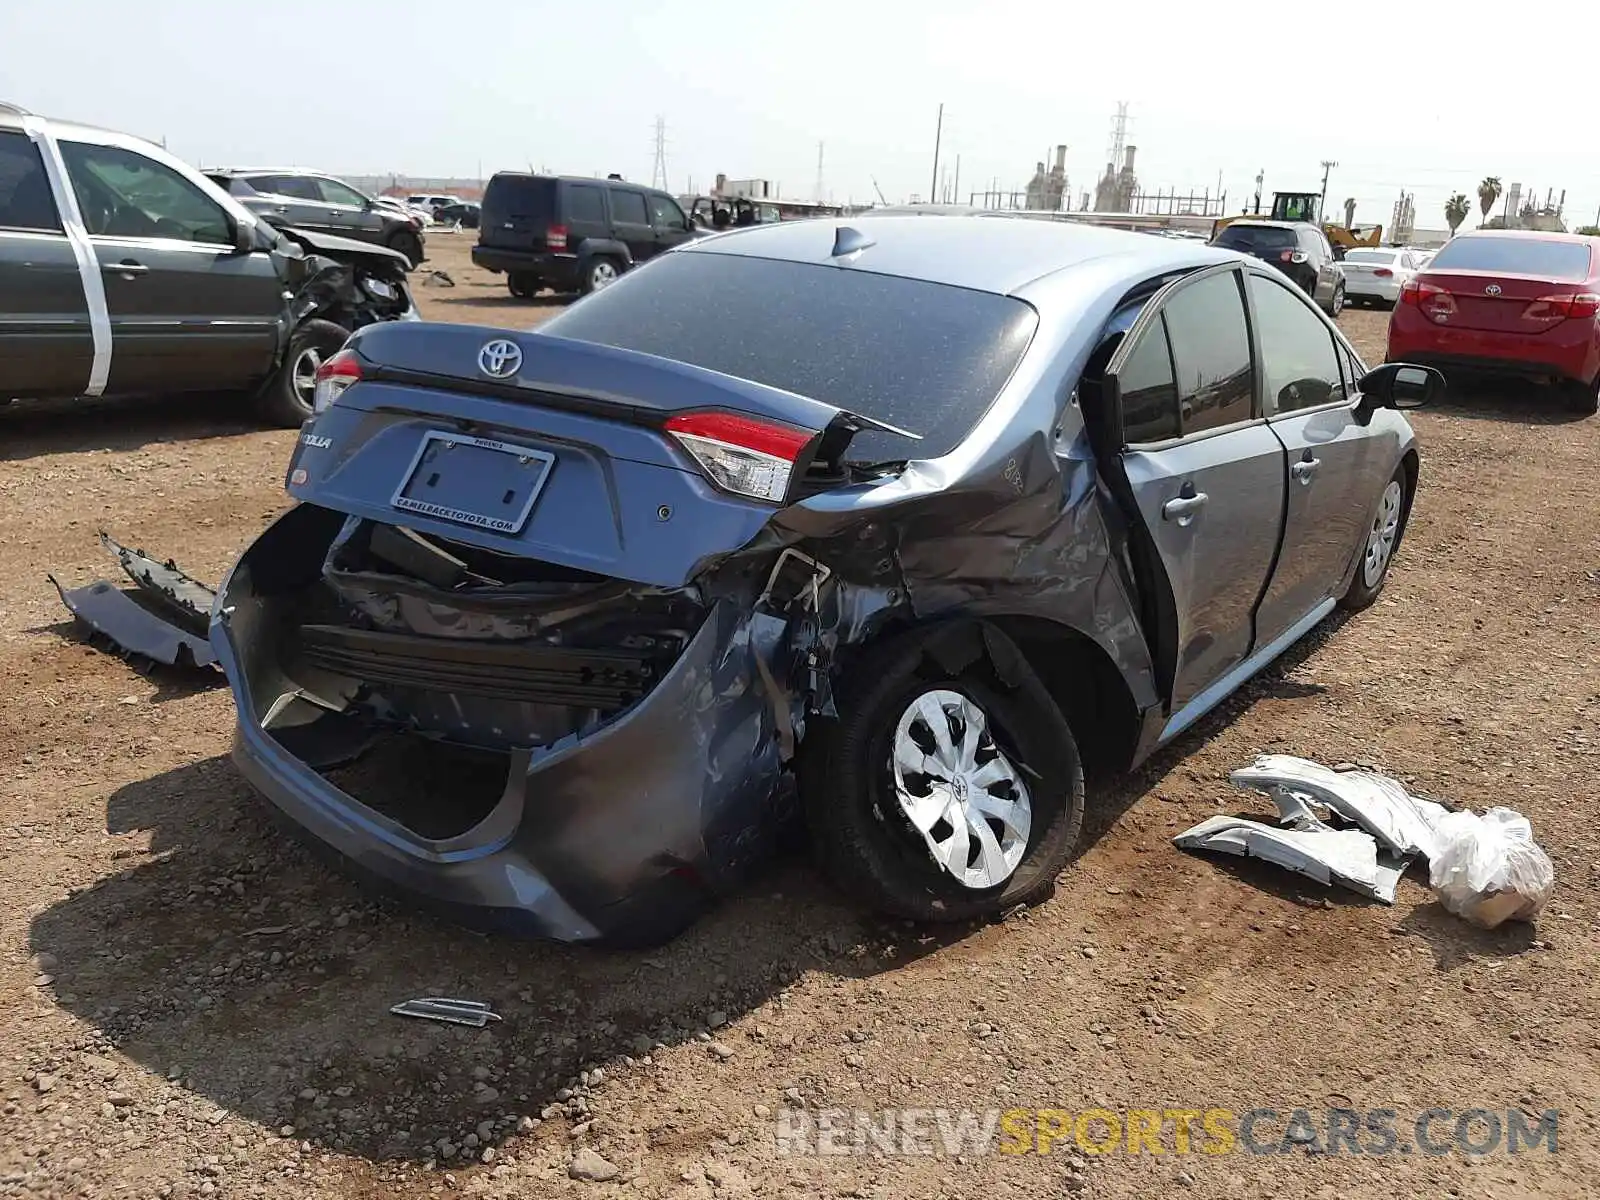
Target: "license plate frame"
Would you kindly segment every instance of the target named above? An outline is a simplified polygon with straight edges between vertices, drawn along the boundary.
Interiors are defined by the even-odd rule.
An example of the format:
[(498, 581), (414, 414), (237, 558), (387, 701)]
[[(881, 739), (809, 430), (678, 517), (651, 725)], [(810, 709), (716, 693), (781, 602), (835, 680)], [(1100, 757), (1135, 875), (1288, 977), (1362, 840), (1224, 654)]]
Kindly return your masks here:
[[(521, 533), (553, 471), (556, 456), (548, 452), (500, 440), (434, 430), (426, 431), (392, 498), (391, 506), (399, 510), (501, 534), (514, 535)], [(409, 494), (424, 467), (439, 463), (439, 456), (462, 448), (483, 451), (515, 461), (512, 471), (493, 458), (473, 456), (480, 465), (494, 463), (498, 473), (484, 472), (470, 487), (483, 490), (490, 474), (496, 474), (495, 487), (519, 478), (518, 468), (537, 471), (510, 488), (500, 487), (505, 497), (501, 503), (514, 505), (508, 517), (477, 509), (491, 507), (487, 504), (466, 507), (424, 500)], [(436, 486), (443, 473), (441, 469), (425, 486)], [(514, 495), (525, 486), (526, 495)]]

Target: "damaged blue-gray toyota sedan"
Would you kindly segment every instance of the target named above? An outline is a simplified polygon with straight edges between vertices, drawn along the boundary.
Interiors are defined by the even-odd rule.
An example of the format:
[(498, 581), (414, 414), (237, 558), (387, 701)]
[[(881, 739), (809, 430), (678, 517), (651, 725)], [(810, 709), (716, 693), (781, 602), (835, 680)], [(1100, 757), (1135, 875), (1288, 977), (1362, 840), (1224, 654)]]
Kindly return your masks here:
[(1417, 485), (1418, 455), (1400, 408), (1424, 402), (1440, 384), (1434, 372), (1392, 364), (1369, 371), (1336, 327), (1271, 266), (1204, 246), (1060, 223), (989, 216), (786, 223), (710, 238), (660, 256), (531, 333), (437, 324), (369, 326), (319, 371), (315, 409), (288, 468), (293, 507), (247, 549), (217, 595), (210, 636), (238, 703), (237, 762), (255, 786), (299, 826), (364, 870), (479, 925), (574, 941), (646, 942), (668, 937), (758, 862), (797, 809), (826, 873), (865, 902), (898, 916), (937, 921), (980, 917), (1046, 896), (1076, 843), (1084, 809), (1083, 756), (1128, 767), (1182, 731), (1332, 611), (1370, 605), (1383, 585)]

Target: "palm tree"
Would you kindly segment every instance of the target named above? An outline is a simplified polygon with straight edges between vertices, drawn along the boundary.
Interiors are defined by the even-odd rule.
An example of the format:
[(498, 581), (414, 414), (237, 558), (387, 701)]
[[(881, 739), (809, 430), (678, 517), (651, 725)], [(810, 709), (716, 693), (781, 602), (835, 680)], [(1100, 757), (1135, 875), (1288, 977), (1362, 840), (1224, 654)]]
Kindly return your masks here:
[(1481, 214), (1485, 220), (1502, 192), (1501, 181), (1499, 177), (1487, 177), (1478, 185), (1477, 192)]
[(1461, 193), (1456, 193), (1447, 202), (1444, 207), (1444, 212), (1452, 238), (1458, 228), (1464, 221), (1470, 211), (1470, 204), (1466, 196)]

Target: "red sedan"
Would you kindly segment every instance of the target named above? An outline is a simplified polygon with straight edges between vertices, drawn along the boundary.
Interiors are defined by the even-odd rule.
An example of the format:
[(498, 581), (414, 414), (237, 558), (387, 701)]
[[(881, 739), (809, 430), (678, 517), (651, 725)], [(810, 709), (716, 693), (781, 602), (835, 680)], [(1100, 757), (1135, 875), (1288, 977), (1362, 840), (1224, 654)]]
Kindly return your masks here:
[(1400, 302), (1393, 311), (1388, 334), (1388, 358), (1438, 367), (1448, 375), (1470, 372), (1537, 378), (1560, 386), (1573, 409), (1586, 414), (1600, 410), (1600, 252), (1600, 239), (1560, 233), (1478, 231), (1454, 237), (1401, 291)]

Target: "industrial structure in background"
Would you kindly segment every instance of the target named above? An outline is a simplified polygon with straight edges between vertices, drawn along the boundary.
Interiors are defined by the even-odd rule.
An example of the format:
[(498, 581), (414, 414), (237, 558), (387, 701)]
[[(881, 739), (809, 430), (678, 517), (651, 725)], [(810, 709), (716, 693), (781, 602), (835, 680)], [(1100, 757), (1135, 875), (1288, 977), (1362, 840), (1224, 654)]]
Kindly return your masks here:
[(1054, 164), (1047, 173), (1044, 161), (1037, 162), (1035, 174), (1026, 187), (1024, 209), (1032, 211), (1059, 211), (1070, 206), (1070, 192), (1065, 170), (1066, 144), (1058, 144), (1055, 148)]
[(1413, 193), (1402, 192), (1393, 207), (1390, 228), (1392, 245), (1410, 245), (1414, 236), (1415, 224), (1415, 208)]
[(1529, 187), (1525, 193), (1521, 182), (1513, 182), (1507, 191), (1501, 215), (1491, 218), (1483, 227), (1491, 229), (1518, 229), (1548, 232), (1565, 232), (1567, 228), (1564, 217), (1566, 194), (1565, 188), (1556, 196), (1553, 189), (1547, 189), (1542, 205), (1538, 201), (1536, 189)]

